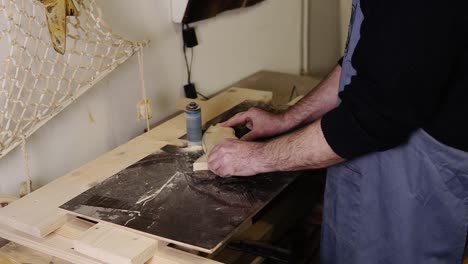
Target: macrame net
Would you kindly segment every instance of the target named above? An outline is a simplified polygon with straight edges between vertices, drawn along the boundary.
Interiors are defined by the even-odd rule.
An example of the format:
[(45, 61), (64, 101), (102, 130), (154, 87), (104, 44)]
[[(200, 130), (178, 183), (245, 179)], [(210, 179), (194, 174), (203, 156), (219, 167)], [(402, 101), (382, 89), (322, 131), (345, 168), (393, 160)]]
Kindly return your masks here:
[(132, 42), (114, 34), (104, 23), (101, 19), (100, 12), (94, 0), (74, 0), (80, 15), (76, 17), (68, 17), (67, 34), (67, 47), (65, 55), (58, 54), (52, 46), (46, 20), (44, 6), (38, 0), (0, 0), (0, 62), (4, 61), (0, 66), (0, 158), (17, 146), (44, 124), (131, 56), (142, 47), (141, 43)]

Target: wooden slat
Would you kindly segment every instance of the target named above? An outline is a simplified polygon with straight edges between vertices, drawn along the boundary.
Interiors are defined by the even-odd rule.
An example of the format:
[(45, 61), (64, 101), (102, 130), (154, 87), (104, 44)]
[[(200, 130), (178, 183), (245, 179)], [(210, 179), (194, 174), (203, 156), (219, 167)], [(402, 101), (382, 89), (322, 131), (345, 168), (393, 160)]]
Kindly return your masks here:
[[(44, 238), (38, 238), (33, 236), (14, 229), (10, 227), (0, 223), (0, 236), (18, 244), (20, 244), (30, 248), (41, 252), (53, 256), (75, 263), (80, 264), (104, 264), (102, 262), (79, 253), (73, 250), (73, 241), (67, 238), (55, 233), (53, 233)], [(68, 223), (64, 224), (67, 225)]]
[(193, 254), (182, 251), (169, 247), (165, 247), (158, 250), (157, 254), (146, 264), (223, 264), (220, 262), (216, 261), (205, 258), (198, 256), (193, 255)]
[(1, 248), (0, 249), (0, 264), (4, 264), (8, 263), (15, 264), (24, 263), (24, 264), (28, 263), (37, 264), (52, 264), (50, 263), (58, 264), (73, 264), (67, 261), (61, 260), (57, 258), (23, 246), (11, 242)]
[[(67, 221), (66, 215), (58, 210), (59, 206), (76, 196), (138, 161), (173, 141), (185, 135), (186, 131), (185, 114), (180, 114), (145, 134), (140, 136), (92, 161), (80, 168), (50, 183), (17, 201), (5, 208), (0, 209), (0, 222), (4, 225), (24, 232), (37, 237), (43, 237), (57, 229)], [(239, 88), (231, 88), (209, 100), (204, 106), (203, 113), (206, 121), (212, 118), (245, 100), (270, 101), (272, 96), (271, 92), (258, 91)]]
[(74, 247), (76, 251), (88, 256), (92, 257), (107, 263), (118, 264), (142, 264), (152, 258), (156, 251), (158, 245), (158, 241), (119, 228), (115, 228), (103, 223), (99, 223), (92, 227), (83, 234), (80, 239), (74, 241)]
[[(74, 250), (73, 240), (80, 238), (84, 232), (93, 226), (93, 224), (75, 219), (72, 219), (59, 229), (51, 234), (44, 238), (38, 238), (21, 232), (4, 225), (0, 223), (0, 237), (3, 237), (11, 241), (52, 256), (78, 264), (104, 264), (104, 262), (98, 260), (82, 254)], [(167, 247), (159, 248), (156, 255), (149, 261), (145, 264), (220, 264), (220, 262), (207, 259), (175, 249)]]

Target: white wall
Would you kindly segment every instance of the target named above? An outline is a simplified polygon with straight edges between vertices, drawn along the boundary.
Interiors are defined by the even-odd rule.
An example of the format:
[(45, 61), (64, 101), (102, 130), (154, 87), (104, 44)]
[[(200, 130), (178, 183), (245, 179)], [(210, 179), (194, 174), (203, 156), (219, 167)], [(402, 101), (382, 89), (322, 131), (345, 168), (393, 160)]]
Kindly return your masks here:
[[(143, 131), (144, 124), (136, 121), (136, 104), (141, 97), (139, 84), (137, 58), (133, 57), (33, 135), (27, 142), (34, 187), (39, 187), (94, 159), (109, 150), (129, 140)], [(197, 29), (200, 45), (195, 51), (193, 78), (200, 92), (209, 95), (254, 72), (264, 69), (298, 74), (300, 66), (300, 32), (301, 0), (268, 0), (261, 4), (242, 11), (233, 11), (197, 24)], [(170, 22), (170, 0), (97, 0), (102, 8), (105, 20), (114, 28), (115, 32), (135, 40), (150, 39), (152, 44), (145, 51), (145, 72), (148, 90), (148, 96), (153, 102), (154, 122), (174, 112), (176, 99), (182, 94), (182, 87), (186, 79), (181, 47), (180, 27)], [(25, 180), (22, 152), (18, 148), (0, 160), (0, 195), (18, 195), (19, 183)]]
[(309, 0), (309, 7), (310, 11), (309, 20), (309, 32), (310, 36), (309, 47), (309, 71), (312, 75), (319, 76), (324, 76), (336, 65), (337, 61), (343, 54), (347, 37), (348, 29), (352, 6), (352, 0)]
[(339, 42), (340, 38), (339, 17), (340, 15), (338, 5), (339, 0), (310, 0), (309, 31), (310, 35), (309, 48), (309, 72), (314, 75), (319, 76), (323, 76), (329, 72), (332, 67), (336, 65), (341, 53)]
[(352, 0), (341, 0), (339, 1), (340, 11), (340, 21), (341, 33), (340, 31), (341, 37), (341, 41), (340, 39), (341, 45), (341, 50), (345, 51), (345, 46), (346, 44), (349, 26), (352, 10)]

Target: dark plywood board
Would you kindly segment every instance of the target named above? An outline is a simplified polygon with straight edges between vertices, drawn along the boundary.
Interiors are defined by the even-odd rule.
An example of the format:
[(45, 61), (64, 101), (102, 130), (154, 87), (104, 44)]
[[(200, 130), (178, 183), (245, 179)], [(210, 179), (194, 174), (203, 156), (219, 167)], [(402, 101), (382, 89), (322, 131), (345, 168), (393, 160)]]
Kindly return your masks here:
[[(300, 175), (306, 172), (284, 173), (272, 173), (250, 177), (220, 178), (210, 172), (193, 172), (192, 164), (202, 153), (183, 150), (171, 146), (167, 146), (161, 150), (143, 159), (64, 204), (61, 208), (80, 216), (121, 226), (146, 235), (209, 253), (213, 252), (245, 222), (253, 216)], [(236, 113), (248, 109), (253, 103), (242, 104), (214, 119), (214, 123), (225, 120)], [(239, 127), (235, 130), (241, 135), (246, 132), (245, 128)]]

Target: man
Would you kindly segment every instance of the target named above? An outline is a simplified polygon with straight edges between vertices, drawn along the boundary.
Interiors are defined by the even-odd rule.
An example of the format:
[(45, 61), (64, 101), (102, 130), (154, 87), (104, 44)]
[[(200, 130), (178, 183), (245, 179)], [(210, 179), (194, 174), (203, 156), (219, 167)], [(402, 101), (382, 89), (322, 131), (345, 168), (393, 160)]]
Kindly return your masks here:
[[(374, 264), (379, 263), (438, 264), (445, 263), (450, 264), (461, 263), (467, 234), (468, 214), (468, 32), (467, 1), (403, 0), (353, 0), (353, 12), (347, 47), (343, 60), (317, 88), (283, 115), (273, 115), (254, 108), (241, 113), (224, 123), (225, 127), (244, 123), (252, 130), (241, 140), (227, 140), (215, 147), (208, 159), (210, 170), (221, 176), (248, 176), (266, 172), (314, 169), (332, 166), (328, 170), (322, 231), (321, 263)], [(282, 135), (265, 143), (253, 142), (257, 138), (276, 136)]]

